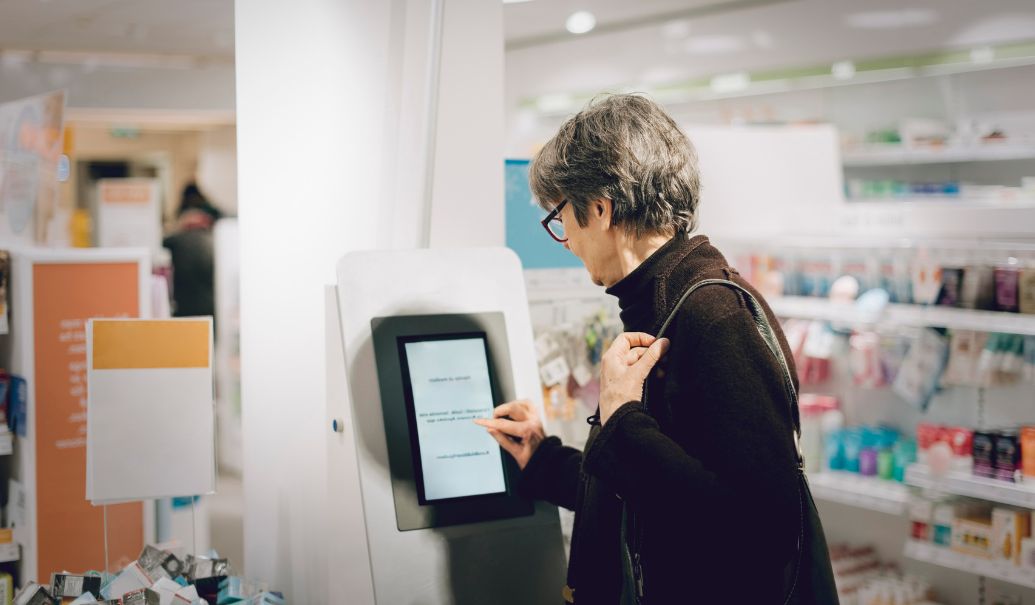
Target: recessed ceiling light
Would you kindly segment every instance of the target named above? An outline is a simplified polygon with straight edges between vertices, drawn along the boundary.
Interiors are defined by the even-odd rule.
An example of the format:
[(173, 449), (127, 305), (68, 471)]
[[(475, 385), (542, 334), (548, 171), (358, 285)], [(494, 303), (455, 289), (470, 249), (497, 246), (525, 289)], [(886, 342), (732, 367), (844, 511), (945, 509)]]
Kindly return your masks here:
[(757, 47), (763, 49), (769, 49), (775, 44), (772, 35), (767, 32), (758, 30), (753, 32), (750, 37), (753, 44)]
[(684, 42), (684, 51), (691, 54), (706, 55), (726, 54), (742, 50), (744, 46), (743, 40), (739, 37), (726, 35), (695, 36)]
[(851, 61), (841, 61), (833, 63), (831, 71), (834, 78), (840, 80), (848, 80), (853, 78), (856, 72), (855, 64)]
[(577, 11), (569, 16), (566, 21), (566, 28), (570, 33), (577, 34), (583, 34), (593, 30), (596, 24), (596, 19), (594, 15), (587, 11)]
[(863, 29), (894, 29), (910, 27), (916, 27), (928, 25), (937, 21), (937, 13), (930, 9), (907, 9), (898, 10), (872, 11), (851, 14), (845, 17), (845, 22), (851, 27)]
[(995, 49), (989, 46), (985, 46), (972, 49), (970, 53), (971, 62), (978, 64), (985, 64), (993, 62), (995, 59)]
[(690, 23), (685, 20), (676, 20), (664, 24), (661, 29), (664, 37), (671, 40), (686, 38), (690, 33)]
[(750, 85), (750, 75), (746, 72), (735, 72), (716, 76), (711, 79), (710, 86), (713, 92), (721, 94), (737, 92), (747, 89)]

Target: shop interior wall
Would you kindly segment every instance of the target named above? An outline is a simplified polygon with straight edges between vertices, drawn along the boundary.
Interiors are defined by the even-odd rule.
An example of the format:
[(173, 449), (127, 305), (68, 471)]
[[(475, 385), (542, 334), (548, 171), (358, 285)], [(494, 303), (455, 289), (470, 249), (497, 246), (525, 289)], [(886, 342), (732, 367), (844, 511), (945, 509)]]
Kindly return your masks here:
[[(325, 595), (327, 542), (351, 538), (327, 535), (326, 483), (325, 366), (324, 286), (334, 282), (335, 262), (349, 250), (416, 246), (419, 242), (426, 128), (429, 3), (412, 0), (373, 2), (242, 0), (236, 3), (237, 108), (241, 254), (241, 328), (246, 572), (284, 590), (291, 602), (335, 602), (345, 595)], [(502, 245), (502, 5), (480, 0), (456, 0), (445, 13), (431, 226), (432, 245)]]

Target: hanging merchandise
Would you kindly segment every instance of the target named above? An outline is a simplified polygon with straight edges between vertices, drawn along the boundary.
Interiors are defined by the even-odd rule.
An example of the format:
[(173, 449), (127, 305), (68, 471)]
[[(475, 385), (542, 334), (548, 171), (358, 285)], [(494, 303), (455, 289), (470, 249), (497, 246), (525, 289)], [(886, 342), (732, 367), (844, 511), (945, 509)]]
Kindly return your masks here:
[(965, 330), (957, 330), (952, 332), (947, 365), (941, 380), (941, 386), (984, 386), (979, 379), (979, 360), (988, 339), (988, 333)]
[(812, 322), (807, 334), (802, 352), (802, 361), (798, 368), (799, 379), (802, 384), (814, 385), (823, 383), (831, 377), (831, 360), (836, 342), (836, 334), (823, 322)]
[(1002, 386), (1014, 384), (1020, 380), (1024, 369), (1024, 337), (1019, 335), (993, 333), (988, 335), (987, 341), (983, 350), (981, 351), (977, 369), (979, 383), (984, 386)]
[(889, 385), (894, 383), (902, 366), (913, 340), (904, 334), (896, 333), (894, 334), (881, 334), (878, 353), (879, 354), (884, 383)]
[(904, 400), (922, 411), (926, 410), (935, 392), (948, 357), (948, 346), (946, 338), (938, 331), (931, 329), (924, 329), (911, 347), (893, 385), (894, 389)]
[(881, 362), (880, 347), (880, 337), (874, 332), (861, 332), (852, 335), (849, 339), (849, 361), (854, 385), (866, 388), (877, 388), (884, 385), (884, 373)]

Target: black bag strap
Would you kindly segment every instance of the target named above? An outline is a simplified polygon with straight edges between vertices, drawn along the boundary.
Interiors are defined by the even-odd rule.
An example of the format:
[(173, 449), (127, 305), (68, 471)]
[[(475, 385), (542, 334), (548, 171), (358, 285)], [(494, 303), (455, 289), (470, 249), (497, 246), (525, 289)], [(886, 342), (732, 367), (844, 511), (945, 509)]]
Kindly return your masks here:
[[(795, 567), (792, 582), (783, 605), (790, 603), (797, 585), (804, 544), (804, 495), (802, 491), (804, 479), (804, 463), (800, 445), (800, 425), (796, 422), (798, 399), (790, 368), (778, 339), (763, 308), (751, 292), (741, 285), (727, 279), (712, 278), (702, 280), (691, 285), (681, 296), (655, 335), (657, 339), (663, 336), (685, 302), (692, 293), (703, 287), (711, 285), (722, 285), (740, 292), (743, 296), (756, 328), (769, 349), (781, 365), (784, 386), (788, 399), (789, 412), (792, 425), (792, 436), (797, 457), (799, 503), (801, 515)], [(643, 537), (643, 525), (630, 509), (627, 503), (623, 501), (623, 511), (621, 533), (623, 549), (628, 549), (623, 558), (632, 569), (624, 575), (634, 583), (635, 597), (629, 600), (640, 604), (644, 596), (644, 581), (641, 564), (640, 553)], [(642, 404), (648, 414), (648, 381), (644, 382)], [(628, 525), (633, 527), (632, 540), (628, 539)]]
[[(797, 416), (795, 412), (798, 402), (797, 394), (790, 369), (778, 339), (761, 305), (749, 290), (739, 284), (730, 280), (713, 278), (700, 281), (690, 286), (681, 296), (655, 335), (656, 338), (661, 338), (677, 315), (682, 306), (692, 293), (703, 287), (711, 285), (721, 285), (733, 288), (741, 293), (745, 298), (746, 304), (758, 331), (769, 349), (781, 365), (785, 390), (788, 396), (789, 412), (793, 427), (795, 447), (801, 463), (801, 453), (799, 445), (800, 429), (796, 421)], [(643, 406), (647, 410), (647, 382), (644, 386)]]

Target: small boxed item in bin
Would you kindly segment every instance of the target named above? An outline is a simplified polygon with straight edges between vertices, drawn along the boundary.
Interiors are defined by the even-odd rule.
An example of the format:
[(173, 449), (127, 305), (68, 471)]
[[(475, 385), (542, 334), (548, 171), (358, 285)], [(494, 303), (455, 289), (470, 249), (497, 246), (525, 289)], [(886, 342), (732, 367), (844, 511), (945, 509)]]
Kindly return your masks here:
[(59, 603), (63, 605), (70, 603), (85, 593), (90, 593), (96, 598), (100, 598), (102, 580), (101, 576), (54, 573), (51, 576), (51, 596)]
[(53, 605), (53, 599), (46, 588), (34, 582), (29, 582), (15, 598), (14, 605)]

